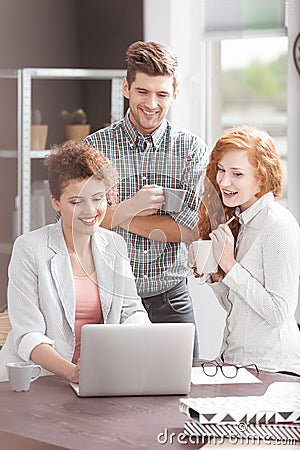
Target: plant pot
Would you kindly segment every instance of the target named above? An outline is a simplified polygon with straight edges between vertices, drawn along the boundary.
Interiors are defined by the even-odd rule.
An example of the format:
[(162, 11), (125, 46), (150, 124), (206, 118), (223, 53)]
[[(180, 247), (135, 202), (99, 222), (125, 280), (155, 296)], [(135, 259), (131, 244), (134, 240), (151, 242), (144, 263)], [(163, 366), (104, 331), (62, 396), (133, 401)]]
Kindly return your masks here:
[(78, 124), (74, 125), (65, 125), (65, 139), (68, 140), (74, 140), (78, 142), (82, 141), (84, 138), (90, 134), (90, 124)]
[(48, 125), (31, 125), (31, 150), (45, 150), (46, 148), (46, 144), (48, 133)]

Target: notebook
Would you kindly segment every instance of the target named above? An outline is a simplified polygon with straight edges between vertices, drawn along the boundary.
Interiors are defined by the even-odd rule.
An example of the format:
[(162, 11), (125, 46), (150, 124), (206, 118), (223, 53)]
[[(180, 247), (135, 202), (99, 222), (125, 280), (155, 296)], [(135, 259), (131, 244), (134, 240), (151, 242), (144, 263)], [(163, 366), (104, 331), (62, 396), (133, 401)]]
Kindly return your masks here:
[[(284, 445), (289, 447), (288, 444), (296, 446), (297, 441), (300, 441), (300, 430), (298, 424), (248, 424), (241, 422), (242, 423), (224, 424), (201, 424), (192, 420), (185, 422), (183, 431), (185, 435), (199, 438), (192, 441), (195, 444), (205, 443), (210, 445), (223, 444), (225, 441), (221, 438), (230, 438), (230, 443), (235, 444), (235, 448), (238, 448), (238, 439), (242, 439), (240, 449), (244, 443), (246, 449), (247, 445), (252, 447), (251, 443), (271, 445)], [(273, 440), (276, 442), (271, 442)]]
[(76, 394), (83, 397), (96, 396), (120, 396), (186, 394), (190, 391), (195, 327), (192, 323), (156, 323), (154, 324), (109, 324), (103, 325), (89, 324), (82, 327), (81, 343), (80, 372), (79, 384), (70, 383)]
[(232, 397), (228, 396), (224, 397), (202, 398), (181, 398), (179, 402), (179, 410), (191, 419), (201, 424), (216, 424), (225, 423), (229, 424), (236, 423), (253, 424), (296, 423), (300, 424), (300, 400), (299, 395), (295, 396), (287, 396), (283, 395), (275, 397), (267, 393), (261, 396)]

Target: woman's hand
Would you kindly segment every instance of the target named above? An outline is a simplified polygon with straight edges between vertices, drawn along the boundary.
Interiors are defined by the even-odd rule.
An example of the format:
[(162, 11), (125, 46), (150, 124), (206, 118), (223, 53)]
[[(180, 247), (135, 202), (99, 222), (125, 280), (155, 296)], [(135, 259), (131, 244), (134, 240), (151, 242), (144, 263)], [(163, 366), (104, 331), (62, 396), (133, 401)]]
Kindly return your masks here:
[(214, 255), (216, 260), (221, 268), (226, 274), (233, 266), (236, 262), (234, 255), (234, 238), (230, 229), (226, 224), (220, 224), (217, 229), (210, 233), (209, 237), (211, 238), (212, 242)]
[(80, 365), (80, 357), (77, 362), (76, 366), (73, 367), (68, 378), (69, 381), (75, 383), (79, 383)]
[(40, 365), (45, 369), (57, 375), (65, 378), (69, 381), (76, 383), (79, 383), (80, 362), (79, 358), (76, 365), (62, 356), (49, 344), (42, 343), (39, 344), (32, 350), (30, 358), (33, 362)]

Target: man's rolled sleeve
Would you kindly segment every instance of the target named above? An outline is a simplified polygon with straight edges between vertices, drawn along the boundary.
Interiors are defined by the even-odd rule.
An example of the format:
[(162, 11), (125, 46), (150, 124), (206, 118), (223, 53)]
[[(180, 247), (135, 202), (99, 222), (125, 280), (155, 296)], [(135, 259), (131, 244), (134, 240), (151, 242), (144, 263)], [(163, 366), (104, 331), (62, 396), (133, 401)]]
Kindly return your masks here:
[(183, 208), (183, 210), (179, 213), (169, 213), (169, 214), (178, 224), (183, 226), (192, 230), (197, 226), (199, 218), (198, 210), (192, 210), (187, 206)]

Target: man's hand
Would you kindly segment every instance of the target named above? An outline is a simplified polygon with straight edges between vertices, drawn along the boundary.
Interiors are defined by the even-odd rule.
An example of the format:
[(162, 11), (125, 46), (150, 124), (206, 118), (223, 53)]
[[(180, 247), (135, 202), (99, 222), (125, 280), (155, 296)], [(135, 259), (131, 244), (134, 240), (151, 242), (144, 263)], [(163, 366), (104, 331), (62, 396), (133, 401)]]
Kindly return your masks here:
[(117, 204), (108, 207), (106, 214), (101, 226), (108, 229), (111, 229), (118, 226), (122, 226), (123, 228), (128, 227), (128, 225), (135, 217), (140, 216), (140, 217), (153, 216), (162, 205), (164, 200), (163, 189), (157, 185), (145, 185), (131, 198), (124, 200)]
[(144, 185), (131, 199), (127, 200), (127, 205), (131, 213), (131, 218), (134, 218), (136, 216), (147, 216), (155, 214), (159, 210), (162, 205), (164, 201), (163, 190), (160, 186), (156, 185)]

